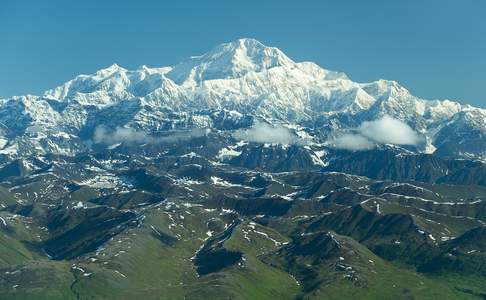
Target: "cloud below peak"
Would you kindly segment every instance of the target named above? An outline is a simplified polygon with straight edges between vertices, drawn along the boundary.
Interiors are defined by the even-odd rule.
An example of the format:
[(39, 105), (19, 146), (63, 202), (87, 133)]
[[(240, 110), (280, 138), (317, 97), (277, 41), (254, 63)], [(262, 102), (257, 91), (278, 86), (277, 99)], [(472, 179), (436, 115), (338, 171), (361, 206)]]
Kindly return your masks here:
[(376, 120), (363, 122), (355, 131), (355, 133), (349, 133), (343, 134), (327, 142), (332, 146), (339, 149), (355, 150), (368, 150), (374, 148), (378, 144), (412, 145), (417, 146), (421, 141), (421, 137), (409, 126), (404, 122), (386, 115), (381, 118)]
[(176, 131), (168, 132), (168, 135), (162, 136), (152, 136), (142, 131), (127, 127), (118, 127), (112, 130), (109, 129), (102, 125), (96, 127), (93, 137), (93, 142), (108, 145), (119, 143), (132, 144), (152, 144), (171, 143), (184, 141), (199, 137), (206, 136), (210, 131), (209, 129), (197, 128), (184, 131)]
[(420, 141), (420, 137), (412, 128), (405, 123), (386, 115), (381, 118), (373, 121), (363, 122), (358, 129), (358, 132), (363, 136), (378, 143), (384, 144), (407, 145), (417, 145)]
[(375, 144), (362, 135), (356, 134), (343, 134), (332, 140), (331, 143), (332, 146), (339, 149), (343, 149), (355, 151), (362, 150), (369, 150), (374, 148)]
[(254, 125), (250, 128), (245, 130), (239, 130), (234, 133), (233, 136), (238, 139), (258, 143), (285, 144), (302, 144), (306, 142), (294, 134), (287, 128), (281, 125), (271, 125), (260, 121), (256, 121)]

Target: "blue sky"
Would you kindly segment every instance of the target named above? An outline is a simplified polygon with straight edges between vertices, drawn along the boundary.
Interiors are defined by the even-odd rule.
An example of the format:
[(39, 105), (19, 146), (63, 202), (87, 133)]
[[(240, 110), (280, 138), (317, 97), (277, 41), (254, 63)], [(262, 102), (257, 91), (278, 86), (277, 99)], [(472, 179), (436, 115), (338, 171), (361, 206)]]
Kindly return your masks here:
[(81, 73), (86, 74), (115, 63), (128, 68), (135, 68), (141, 65), (156, 66), (173, 65), (187, 56), (201, 54), (220, 43), (243, 37), (253, 37), (268, 45), (277, 46), (295, 61), (313, 61), (326, 68), (346, 72), (354, 81), (367, 82), (381, 78), (397, 80), (418, 96), (430, 99), (452, 99), (482, 107), (486, 107), (486, 12), (486, 0), (413, 0), (391, 1), (387, 0), (293, 1), (254, 0), (236, 1), (225, 0), (163, 1), (83, 0), (43, 1), (5, 0), (0, 2), (0, 97), (30, 93), (36, 94), (62, 83)]

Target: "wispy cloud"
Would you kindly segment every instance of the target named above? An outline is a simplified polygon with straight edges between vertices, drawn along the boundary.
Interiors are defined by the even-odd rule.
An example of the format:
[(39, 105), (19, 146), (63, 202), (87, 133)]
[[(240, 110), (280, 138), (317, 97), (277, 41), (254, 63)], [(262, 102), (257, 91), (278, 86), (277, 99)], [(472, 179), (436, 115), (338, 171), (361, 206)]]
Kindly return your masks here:
[(239, 130), (234, 133), (233, 136), (238, 139), (247, 141), (252, 142), (261, 143), (284, 144), (304, 144), (307, 142), (293, 133), (287, 128), (281, 125), (271, 125), (260, 121), (256, 121), (254, 125), (249, 129)]
[(331, 145), (336, 148), (356, 151), (357, 150), (369, 150), (375, 148), (375, 143), (372, 142), (365, 137), (361, 135), (357, 134), (343, 134), (331, 141)]
[(209, 133), (209, 129), (202, 129), (198, 128), (187, 131), (179, 131), (169, 132), (169, 134), (165, 136), (156, 136), (158, 137), (151, 136), (142, 131), (139, 131), (132, 128), (118, 127), (113, 130), (110, 130), (101, 125), (96, 128), (93, 137), (94, 142), (109, 145), (118, 143), (137, 144), (153, 144), (177, 142), (207, 135)]
[(400, 145), (416, 145), (419, 143), (420, 139), (419, 135), (409, 126), (405, 123), (389, 116), (385, 116), (377, 120), (362, 123), (358, 130), (360, 134), (378, 143), (387, 144), (385, 143)]
[(368, 150), (374, 148), (378, 144), (412, 145), (418, 145), (422, 139), (412, 128), (405, 123), (389, 116), (385, 116), (381, 118), (373, 121), (365, 121), (356, 129), (355, 129), (353, 134), (342, 134), (327, 142), (335, 148), (351, 150)]
[(121, 142), (134, 143), (147, 143), (152, 142), (152, 138), (143, 132), (137, 131), (132, 128), (126, 128), (118, 127), (114, 130), (111, 131), (104, 126), (98, 126), (95, 130), (93, 138), (95, 143), (112, 144)]

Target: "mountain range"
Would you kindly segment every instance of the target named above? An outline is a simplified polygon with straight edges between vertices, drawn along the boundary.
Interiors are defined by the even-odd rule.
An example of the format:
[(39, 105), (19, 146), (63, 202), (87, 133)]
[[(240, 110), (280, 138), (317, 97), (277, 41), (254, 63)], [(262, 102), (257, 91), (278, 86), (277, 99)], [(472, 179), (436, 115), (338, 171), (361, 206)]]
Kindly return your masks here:
[[(247, 118), (265, 120), (270, 123), (301, 128), (314, 143), (325, 144), (333, 137), (354, 130), (364, 122), (376, 120), (386, 116), (402, 121), (420, 134), (422, 140), (414, 144), (419, 152), (436, 153), (442, 156), (484, 159), (486, 142), (486, 110), (447, 100), (428, 101), (414, 96), (405, 88), (394, 81), (379, 80), (371, 83), (355, 83), (343, 73), (326, 70), (311, 62), (294, 62), (277, 48), (268, 47), (253, 39), (241, 39), (215, 47), (204, 55), (192, 57), (172, 67), (150, 68), (143, 66), (131, 72), (115, 64), (90, 75), (81, 75), (39, 96), (30, 95), (1, 100), (0, 114), (2, 154), (23, 156), (34, 152), (73, 155), (88, 150), (86, 142), (92, 140), (96, 127), (103, 126), (113, 131), (119, 128), (129, 128), (151, 134), (172, 129), (203, 128), (214, 128), (229, 131), (253, 124)], [(232, 123), (232, 126), (219, 126), (221, 122)]]

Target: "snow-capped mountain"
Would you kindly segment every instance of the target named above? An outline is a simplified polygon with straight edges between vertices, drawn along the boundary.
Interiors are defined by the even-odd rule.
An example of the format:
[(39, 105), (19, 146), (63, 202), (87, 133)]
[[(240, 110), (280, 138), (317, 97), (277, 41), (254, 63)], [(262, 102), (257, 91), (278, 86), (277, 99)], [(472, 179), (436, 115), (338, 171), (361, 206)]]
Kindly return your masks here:
[(355, 83), (343, 73), (327, 70), (311, 62), (294, 62), (277, 48), (268, 47), (253, 39), (241, 39), (220, 45), (203, 55), (192, 57), (172, 67), (151, 68), (143, 66), (135, 70), (128, 70), (115, 64), (90, 75), (80, 75), (60, 86), (47, 91), (41, 96), (29, 95), (0, 100), (0, 145), (2, 154), (12, 156), (40, 153), (50, 153), (70, 155), (84, 151), (90, 147), (96, 128), (102, 126), (114, 130), (118, 128), (129, 128), (151, 134), (179, 128), (204, 128), (230, 131), (238, 128), (251, 126), (254, 118), (260, 119), (294, 128), (298, 126), (305, 127), (315, 143), (324, 143), (332, 136), (358, 127), (365, 121), (372, 121), (386, 115), (404, 122), (424, 137), (427, 142), (417, 147), (420, 152), (433, 151), (446, 156), (484, 157), (486, 153), (486, 110), (480, 109), (450, 101), (428, 101), (414, 96), (405, 88), (394, 81), (380, 80), (369, 83)]

